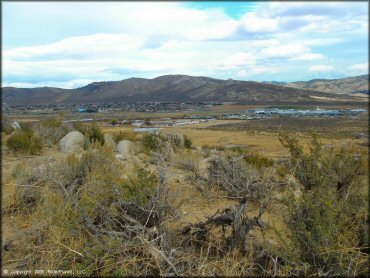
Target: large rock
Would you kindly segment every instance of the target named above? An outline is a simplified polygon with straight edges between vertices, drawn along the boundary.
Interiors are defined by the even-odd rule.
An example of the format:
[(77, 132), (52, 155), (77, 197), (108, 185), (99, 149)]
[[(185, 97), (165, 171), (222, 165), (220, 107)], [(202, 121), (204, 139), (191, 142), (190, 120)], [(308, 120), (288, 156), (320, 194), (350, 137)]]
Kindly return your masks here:
[(11, 125), (12, 128), (15, 129), (21, 129), (20, 124), (17, 122), (12, 122)]
[(83, 134), (78, 131), (73, 131), (71, 132), (70, 132), (61, 139), (59, 143), (59, 147), (61, 152), (70, 154), (73, 153), (78, 153), (83, 151), (84, 147), (84, 143), (85, 139)]
[(135, 156), (136, 152), (136, 147), (131, 141), (127, 140), (121, 140), (117, 145), (117, 151), (120, 156), (121, 154), (122, 159), (130, 159)]

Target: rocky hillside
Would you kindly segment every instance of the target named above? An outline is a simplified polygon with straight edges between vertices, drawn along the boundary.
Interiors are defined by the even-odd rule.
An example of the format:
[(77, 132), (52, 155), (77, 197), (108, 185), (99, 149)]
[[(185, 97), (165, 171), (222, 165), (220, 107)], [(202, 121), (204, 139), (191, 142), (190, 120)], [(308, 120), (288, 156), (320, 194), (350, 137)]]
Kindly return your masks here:
[(305, 82), (303, 81), (287, 83), (283, 85), (291, 88), (295, 88), (307, 90), (311, 90), (330, 93), (337, 94), (356, 94), (360, 95), (361, 94), (365, 97), (369, 95), (369, 74), (365, 75), (338, 79), (316, 79)]

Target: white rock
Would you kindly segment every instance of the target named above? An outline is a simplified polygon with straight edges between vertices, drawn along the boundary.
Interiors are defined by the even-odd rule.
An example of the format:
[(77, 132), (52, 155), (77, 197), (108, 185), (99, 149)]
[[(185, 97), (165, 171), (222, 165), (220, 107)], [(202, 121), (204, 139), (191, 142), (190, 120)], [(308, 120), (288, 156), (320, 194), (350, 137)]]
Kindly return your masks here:
[(70, 154), (71, 153), (78, 153), (83, 151), (84, 143), (85, 138), (84, 138), (83, 134), (78, 131), (73, 131), (71, 132), (70, 132), (61, 139), (59, 143), (59, 147), (61, 152)]
[(21, 128), (19, 123), (17, 122), (12, 122), (11, 125), (12, 128), (15, 129), (20, 129)]
[(116, 154), (116, 158), (119, 160), (123, 160), (124, 159), (122, 155), (118, 154)]
[(129, 159), (136, 155), (136, 147), (131, 141), (127, 140), (121, 140), (117, 145), (117, 151), (123, 158), (124, 159)]

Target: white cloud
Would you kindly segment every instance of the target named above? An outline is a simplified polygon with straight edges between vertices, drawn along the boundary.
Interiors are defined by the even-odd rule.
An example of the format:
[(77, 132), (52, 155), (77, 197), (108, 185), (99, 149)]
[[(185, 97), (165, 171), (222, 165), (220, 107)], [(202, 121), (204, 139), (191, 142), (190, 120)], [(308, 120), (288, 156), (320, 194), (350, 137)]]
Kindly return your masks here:
[(369, 67), (368, 63), (365, 63), (361, 64), (356, 64), (352, 65), (347, 68), (349, 71), (358, 72), (364, 72), (364, 73), (368, 72), (369, 68)]
[(295, 58), (292, 59), (297, 60), (303, 60), (308, 61), (317, 60), (321, 60), (325, 58), (326, 57), (322, 54), (310, 53), (305, 53)]
[(303, 55), (308, 53), (309, 52), (309, 48), (301, 44), (291, 43), (287, 43), (289, 44), (284, 44), (277, 46), (269, 47), (262, 49), (261, 54), (262, 56), (271, 58), (274, 57), (295, 57), (299, 55)]
[(270, 18), (266, 18), (257, 16), (254, 12), (249, 12), (244, 15), (241, 20), (241, 26), (243, 26), (248, 32), (252, 32), (252, 33), (256, 32), (261, 33), (269, 32), (273, 32), (278, 30), (278, 22), (276, 19)]
[(251, 65), (255, 64), (255, 56), (250, 53), (244, 53), (240, 52), (226, 57), (223, 61), (221, 65), (222, 67), (229, 68), (233, 68), (246, 65)]
[[(320, 51), (320, 46), (341, 44), (351, 39), (352, 34), (363, 37), (367, 34), (367, 6), (361, 4), (335, 3), (273, 2), (260, 4), (257, 10), (246, 13), (238, 19), (232, 18), (220, 8), (198, 9), (186, 7), (181, 2), (112, 2), (108, 4), (99, 2), (90, 4), (74, 2), (68, 3), (18, 3), (5, 4), (19, 7), (19, 18), (30, 16), (32, 21), (40, 20), (45, 28), (63, 20), (70, 26), (91, 26), (91, 32), (61, 38), (49, 43), (3, 50), (3, 69), (4, 81), (13, 84), (57, 84), (63, 87), (76, 86), (90, 80), (118, 80), (133, 76), (146, 77), (169, 73), (176, 73), (220, 77), (236, 75), (241, 77), (266, 73), (291, 72), (295, 73), (307, 69), (307, 61), (330, 59), (331, 63), (337, 68), (330, 52), (326, 53)], [(333, 66), (323, 65), (313, 65), (307, 70), (311, 72), (326, 72), (335, 70)], [(348, 71), (363, 71), (366, 64), (357, 64), (348, 67)]]
[(310, 66), (308, 70), (311, 72), (327, 72), (334, 71), (334, 67), (333, 67), (329, 65), (313, 65), (315, 66)]
[(87, 79), (83, 79), (81, 80), (72, 80), (65, 82), (59, 82), (53, 81), (33, 83), (26, 82), (22, 82), (4, 83), (3, 86), (6, 87), (31, 88), (40, 87), (46, 86), (49, 87), (55, 87), (60, 88), (62, 87), (68, 89), (76, 88), (84, 86), (89, 84), (95, 81), (96, 80)]
[(244, 69), (237, 72), (236, 75), (239, 77), (247, 77), (265, 73), (271, 73), (275, 74), (279, 72), (279, 70), (270, 66), (263, 66), (257, 65), (259, 66), (254, 66), (247, 69)]

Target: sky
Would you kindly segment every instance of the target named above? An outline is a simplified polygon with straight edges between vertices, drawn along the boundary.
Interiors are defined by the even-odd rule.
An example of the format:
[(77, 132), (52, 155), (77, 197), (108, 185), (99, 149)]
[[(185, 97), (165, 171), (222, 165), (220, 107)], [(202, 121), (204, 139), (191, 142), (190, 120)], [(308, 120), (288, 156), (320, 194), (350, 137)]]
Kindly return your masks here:
[(168, 74), (182, 74), (227, 79), (265, 81), (304, 81), (316, 78), (340, 78), (368, 73), (368, 2), (211, 2), (138, 2), (2, 2), (2, 86), (27, 87), (48, 86), (66, 88), (77, 88), (96, 81), (115, 81), (133, 77), (151, 78)]

